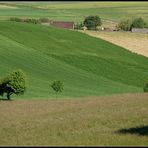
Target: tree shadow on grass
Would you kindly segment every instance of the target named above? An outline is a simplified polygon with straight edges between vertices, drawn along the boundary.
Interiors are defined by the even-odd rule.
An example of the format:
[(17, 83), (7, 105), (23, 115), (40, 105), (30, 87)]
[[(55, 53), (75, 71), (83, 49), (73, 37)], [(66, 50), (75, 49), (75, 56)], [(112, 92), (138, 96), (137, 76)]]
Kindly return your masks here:
[(0, 98), (0, 101), (14, 101), (11, 99), (9, 100), (5, 98)]
[(136, 127), (130, 128), (121, 129), (117, 131), (116, 132), (116, 133), (121, 134), (135, 134), (141, 136), (148, 136), (148, 126), (142, 126), (144, 125)]

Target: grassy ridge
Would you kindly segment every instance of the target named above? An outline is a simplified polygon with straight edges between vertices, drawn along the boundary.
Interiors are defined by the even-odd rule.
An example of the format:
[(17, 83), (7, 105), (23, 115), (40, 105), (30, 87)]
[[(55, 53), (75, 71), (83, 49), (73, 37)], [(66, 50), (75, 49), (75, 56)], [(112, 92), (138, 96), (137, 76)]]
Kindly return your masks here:
[(98, 95), (107, 95), (117, 93), (137, 92), (141, 92), (144, 84), (148, 79), (148, 59), (142, 56), (137, 55), (126, 50), (120, 47), (100, 39), (94, 38), (84, 34), (78, 32), (37, 25), (21, 23), (11, 22), (0, 22), (0, 50), (1, 56), (0, 63), (1, 63), (0, 67), (1, 77), (14, 69), (21, 68), (27, 73), (28, 77), (28, 90), (24, 97), (26, 98), (55, 97), (55, 95), (52, 91), (49, 86), (53, 80), (58, 79), (62, 80), (65, 85), (65, 90), (61, 97), (87, 96)]

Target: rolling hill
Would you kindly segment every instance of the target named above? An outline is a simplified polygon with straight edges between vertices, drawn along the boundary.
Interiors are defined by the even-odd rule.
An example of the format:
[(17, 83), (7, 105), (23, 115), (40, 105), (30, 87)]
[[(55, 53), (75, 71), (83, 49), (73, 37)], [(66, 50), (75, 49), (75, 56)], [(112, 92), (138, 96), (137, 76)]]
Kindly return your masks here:
[(51, 82), (58, 79), (63, 81), (65, 86), (64, 92), (59, 97), (67, 98), (70, 97), (79, 97), (86, 96), (107, 95), (134, 92), (143, 92), (143, 86), (148, 80), (148, 59), (142, 56), (133, 53), (123, 48), (98, 38), (92, 37), (82, 33), (70, 30), (60, 29), (52, 27), (23, 23), (19, 23), (7, 21), (0, 21), (0, 52), (1, 56), (0, 61), (0, 75), (1, 77), (6, 75), (13, 70), (21, 68), (28, 76), (27, 83), (27, 90), (25, 94), (22, 98), (54, 98), (55, 94), (50, 87)]

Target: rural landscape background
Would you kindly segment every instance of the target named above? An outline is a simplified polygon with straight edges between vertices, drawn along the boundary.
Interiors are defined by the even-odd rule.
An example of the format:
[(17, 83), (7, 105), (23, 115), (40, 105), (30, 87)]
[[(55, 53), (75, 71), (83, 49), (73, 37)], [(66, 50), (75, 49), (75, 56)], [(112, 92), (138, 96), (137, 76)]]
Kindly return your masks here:
[[(37, 19), (42, 18), (46, 18), (57, 21), (72, 21), (75, 23), (79, 23), (83, 22), (85, 17), (92, 15), (98, 15), (102, 21), (102, 27), (107, 28), (114, 29), (122, 18), (138, 17), (142, 17), (148, 25), (148, 2), (0, 2), (0, 77), (4, 77), (14, 70), (19, 69), (23, 70), (27, 77), (26, 82), (26, 90), (24, 95), (19, 96), (13, 95), (11, 101), (6, 101), (5, 96), (1, 97), (0, 104), (0, 146), (15, 146), (21, 145), (25, 146), (32, 145), (40, 146), (45, 145), (77, 145), (120, 146), (129, 145), (144, 146), (148, 146), (148, 120), (147, 116), (148, 112), (148, 94), (143, 92), (143, 87), (148, 81), (148, 34), (138, 33), (133, 33), (130, 31), (100, 31), (68, 29), (63, 29), (52, 26), (47, 26), (39, 24), (26, 23), (10, 21), (12, 17)], [(64, 88), (63, 92), (56, 95), (50, 86), (54, 80), (60, 80), (64, 83)]]

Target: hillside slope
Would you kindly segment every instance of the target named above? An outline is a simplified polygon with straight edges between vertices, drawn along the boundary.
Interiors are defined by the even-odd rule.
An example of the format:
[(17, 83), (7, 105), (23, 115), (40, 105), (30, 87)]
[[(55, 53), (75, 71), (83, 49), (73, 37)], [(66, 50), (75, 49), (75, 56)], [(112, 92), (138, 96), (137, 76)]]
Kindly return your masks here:
[(26, 94), (22, 97), (29, 98), (44, 98), (55, 97), (55, 95), (52, 91), (50, 87), (51, 82), (56, 79), (60, 79), (64, 82), (65, 88), (64, 93), (60, 97), (94, 96), (97, 95), (107, 95), (119, 93), (137, 92), (141, 92), (144, 84), (148, 79), (148, 59), (142, 56), (132, 53), (125, 49), (115, 45), (103, 40), (99, 39), (77, 32), (68, 30), (60, 29), (38, 25), (29, 24), (3, 21), (4, 22), (0, 22), (0, 52), (1, 56), (0, 61), (0, 76), (4, 76), (13, 70), (20, 68), (25, 71), (28, 77), (28, 88)]

